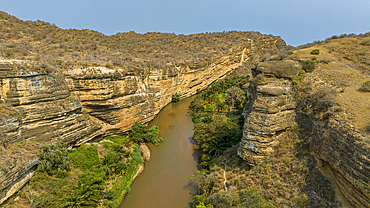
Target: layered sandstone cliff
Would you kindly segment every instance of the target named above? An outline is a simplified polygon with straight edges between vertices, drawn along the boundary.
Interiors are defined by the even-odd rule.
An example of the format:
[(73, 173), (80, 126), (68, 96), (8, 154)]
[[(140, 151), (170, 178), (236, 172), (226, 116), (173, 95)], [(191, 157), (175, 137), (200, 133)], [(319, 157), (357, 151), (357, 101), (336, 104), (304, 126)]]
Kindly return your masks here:
[[(165, 105), (171, 102), (172, 96), (176, 93), (180, 94), (182, 98), (188, 97), (204, 89), (213, 82), (226, 74), (246, 61), (252, 61), (258, 57), (258, 50), (261, 50), (253, 40), (249, 40), (240, 50), (232, 52), (227, 56), (221, 58), (210, 63), (195, 63), (191, 66), (180, 65), (163, 69), (153, 69), (149, 66), (137, 71), (118, 69), (96, 68), (89, 68), (76, 70), (72, 70), (64, 72), (69, 89), (74, 94), (81, 100), (83, 106), (83, 110), (88, 114), (101, 121), (109, 134), (121, 134), (129, 130), (136, 121), (146, 123), (153, 119)], [(85, 142), (87, 140), (80, 140), (78, 144)]]
[[(304, 49), (294, 52), (293, 58), (298, 57), (302, 59), (314, 59), (317, 63), (316, 69), (311, 73), (307, 74), (301, 84), (301, 88), (297, 93), (297, 111), (299, 114), (297, 121), (300, 128), (310, 138), (301, 138), (310, 141), (310, 149), (318, 160), (327, 165), (331, 172), (332, 178), (340, 191), (350, 203), (354, 207), (370, 207), (370, 151), (369, 122), (370, 110), (369, 106), (370, 94), (359, 90), (362, 84), (370, 79), (370, 65), (365, 62), (369, 54), (368, 47), (361, 43), (365, 40), (359, 38), (345, 38), (331, 41), (322, 45)], [(320, 55), (314, 56), (309, 53), (314, 49), (319, 49)], [(344, 59), (342, 54), (345, 50), (345, 54)]]
[(101, 133), (101, 125), (82, 113), (82, 105), (79, 99), (71, 94), (63, 77), (60, 73), (48, 73), (43, 70), (32, 70), (32, 68), (18, 68), (25, 62), (19, 61), (1, 60), (0, 65), (0, 135), (1, 148), (0, 155), (1, 160), (0, 175), (0, 203), (1, 203), (21, 188), (32, 176), (32, 169), (37, 161), (37, 154), (39, 150), (39, 145), (50, 142), (61, 141), (69, 143), (85, 138), (93, 138)]
[[(161, 109), (171, 101), (173, 94), (178, 93), (184, 98), (195, 94), (240, 65), (244, 62), (253, 62), (258, 58), (260, 51), (268, 47), (277, 48), (272, 38), (266, 38), (265, 42), (261, 44), (250, 39), (237, 50), (232, 51), (227, 55), (211, 62), (199, 63), (194, 62), (190, 65), (170, 65), (162, 69), (152, 69), (149, 64), (145, 67), (136, 70), (128, 69), (114, 69), (99, 67), (66, 70), (62, 72), (49, 72), (42, 67), (32, 68), (31, 62), (11, 60), (1, 60), (0, 65), (0, 104), (2, 108), (0, 124), (0, 134), (2, 149), (0, 156), (6, 162), (2, 164), (0, 171), (0, 197), (1, 203), (18, 190), (31, 178), (33, 169), (37, 161), (37, 154), (39, 145), (50, 142), (63, 141), (74, 147), (98, 137), (109, 134), (121, 134), (127, 132), (136, 121), (147, 123), (157, 115)], [(14, 155), (13, 159), (9, 162), (9, 155)]]
[[(326, 46), (320, 47), (320, 54), (318, 64), (315, 70), (304, 78), (302, 86), (307, 86), (301, 93), (300, 97), (306, 98), (296, 104), (300, 106), (304, 106), (307, 112), (302, 112), (299, 121), (299, 125), (312, 132), (310, 147), (316, 158), (326, 163), (333, 174), (333, 178), (339, 189), (353, 207), (370, 207), (370, 149), (369, 122), (370, 110), (369, 105), (370, 93), (360, 91), (361, 84), (370, 80), (369, 69), (369, 65), (361, 65), (354, 59), (343, 59), (336, 53), (329, 49), (335, 44), (336, 48), (345, 47), (350, 43), (352, 47), (356, 47), (354, 51), (358, 51), (366, 54), (366, 47), (360, 44), (362, 40), (360, 39), (348, 38), (350, 39), (338, 40)], [(331, 62), (320, 62), (320, 59), (325, 59)], [(303, 55), (306, 51), (300, 51), (299, 55)]]
[[(370, 207), (370, 151), (369, 122), (370, 110), (369, 106), (370, 94), (359, 90), (362, 83), (370, 80), (369, 67), (361, 62), (362, 54), (369, 54), (359, 38), (350, 38), (341, 40), (337, 40), (321, 45), (295, 51), (289, 58), (295, 60), (308, 60), (316, 64), (315, 70), (302, 76), (303, 80), (299, 80), (296, 84), (297, 90), (291, 92), (291, 77), (297, 76), (299, 68), (292, 66), (288, 68), (284, 67), (288, 61), (260, 62), (254, 72), (259, 76), (249, 85), (249, 102), (245, 108), (245, 124), (243, 137), (237, 154), (251, 165), (260, 164), (265, 156), (270, 154), (279, 141), (278, 134), (295, 122), (299, 125), (299, 139), (310, 146), (310, 151), (318, 161), (318, 166), (324, 164), (331, 171), (322, 173), (332, 178), (341, 194), (346, 199), (340, 199), (345, 207)], [(349, 55), (354, 51), (361, 51), (361, 57), (346, 55), (342, 58), (342, 49), (348, 49), (349, 44), (352, 48), (346, 51)], [(321, 55), (313, 55), (309, 53), (314, 49), (319, 49)]]
[(263, 157), (267, 155), (273, 151), (273, 146), (276, 145), (278, 134), (282, 131), (294, 124), (296, 115), (295, 110), (296, 104), (292, 94), (290, 77), (297, 76), (301, 67), (298, 62), (290, 61), (269, 61), (259, 63), (257, 67), (254, 71), (255, 77), (250, 84), (248, 90), (248, 102), (245, 107), (244, 112), (245, 120), (242, 140), (238, 149), (238, 155), (251, 165), (256, 165), (262, 162)]

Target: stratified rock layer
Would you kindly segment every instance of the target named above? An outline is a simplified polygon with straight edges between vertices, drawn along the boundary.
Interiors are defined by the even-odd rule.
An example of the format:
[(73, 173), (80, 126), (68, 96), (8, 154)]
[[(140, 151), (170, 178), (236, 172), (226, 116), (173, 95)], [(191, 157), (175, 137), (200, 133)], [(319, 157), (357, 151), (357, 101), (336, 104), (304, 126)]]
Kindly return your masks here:
[(365, 146), (360, 144), (360, 141), (368, 140), (362, 132), (357, 130), (346, 122), (333, 118), (328, 118), (327, 123), (320, 120), (313, 121), (312, 131), (316, 134), (311, 144), (311, 148), (315, 154), (316, 157), (329, 163), (331, 169), (334, 174), (334, 179), (345, 197), (356, 207), (370, 207), (370, 188), (369, 184), (370, 172), (370, 155)]
[(0, 63), (0, 143), (2, 150), (0, 150), (0, 158), (1, 162), (0, 171), (0, 204), (17, 191), (31, 178), (33, 168), (36, 164), (39, 147), (38, 143), (40, 144), (59, 141), (63, 141), (67, 143), (73, 143), (82, 139), (91, 138), (103, 133), (100, 124), (94, 121), (87, 115), (83, 115), (81, 101), (71, 94), (63, 77), (60, 73), (48, 73), (42, 70), (32, 71), (32, 69), (18, 69), (17, 67), (24, 62), (20, 61), (12, 61), (2, 60)]
[(274, 151), (272, 147), (276, 144), (278, 133), (291, 126), (295, 121), (295, 110), (296, 104), (293, 98), (291, 90), (291, 83), (288, 78), (299, 73), (300, 68), (298, 63), (293, 61), (285, 61), (281, 63), (277, 61), (270, 61), (268, 62), (261, 62), (254, 71), (259, 73), (264, 72), (269, 76), (267, 77), (262, 74), (257, 77), (250, 83), (248, 91), (248, 99), (249, 101), (245, 107), (244, 112), (245, 119), (243, 137), (238, 150), (238, 155), (251, 165), (256, 165), (262, 162), (263, 157)]
[[(164, 69), (152, 69), (149, 64), (139, 69), (111, 69), (99, 67), (66, 70), (62, 72), (48, 72), (41, 67), (32, 68), (33, 63), (14, 60), (0, 60), (0, 141), (5, 150), (1, 152), (0, 157), (5, 160), (10, 155), (14, 154), (15, 158), (11, 163), (5, 162), (0, 168), (0, 204), (24, 185), (30, 178), (37, 158), (38, 144), (60, 141), (64, 141), (71, 146), (78, 146), (97, 137), (109, 134), (121, 134), (127, 132), (136, 121), (147, 123), (153, 119), (165, 105), (169, 103), (175, 93), (179, 93), (182, 99), (195, 94), (243, 63), (247, 61), (254, 62), (258, 57), (261, 50), (283, 48), (285, 44), (283, 40), (265, 36), (260, 43), (249, 39), (239, 49), (231, 51), (225, 56), (211, 61), (199, 63), (194, 62), (188, 65), (176, 65), (170, 64)], [(36, 145), (28, 156), (24, 158), (23, 151), (9, 152), (8, 146), (23, 142), (29, 142)], [(21, 145), (17, 150), (27, 148)]]
[(191, 67), (180, 65), (176, 67), (164, 69), (155, 69), (145, 68), (139, 71), (130, 71), (121, 69), (91, 68), (76, 70), (71, 70), (64, 73), (69, 88), (73, 94), (80, 98), (85, 112), (101, 121), (108, 134), (121, 134), (129, 130), (136, 121), (146, 123), (150, 121), (158, 114), (160, 110), (172, 100), (172, 96), (176, 93), (180, 94), (182, 99), (195, 94), (204, 89), (212, 83), (232, 70), (237, 67), (250, 58), (257, 55), (259, 50), (252, 39), (245, 46), (241, 47), (239, 51), (236, 51), (211, 63), (207, 63), (200, 65), (194, 63)]

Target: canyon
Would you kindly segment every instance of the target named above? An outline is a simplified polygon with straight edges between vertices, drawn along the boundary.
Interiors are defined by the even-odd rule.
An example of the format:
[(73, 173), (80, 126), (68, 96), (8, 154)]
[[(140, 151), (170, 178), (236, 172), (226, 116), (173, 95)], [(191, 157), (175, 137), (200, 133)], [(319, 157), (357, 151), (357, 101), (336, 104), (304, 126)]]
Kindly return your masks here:
[(113, 69), (98, 67), (75, 69), (53, 72), (49, 72), (43, 68), (37, 69), (32, 68), (32, 62), (17, 60), (0, 60), (0, 81), (1, 123), (0, 127), (2, 148), (0, 155), (2, 161), (0, 175), (1, 187), (0, 202), (3, 202), (21, 188), (31, 177), (37, 160), (38, 144), (60, 141), (66, 142), (71, 148), (106, 135), (117, 135), (126, 133), (135, 122), (147, 123), (153, 119), (165, 105), (171, 102), (172, 97), (176, 92), (183, 98), (189, 97), (204, 89), (213, 82), (247, 61), (251, 62), (257, 60), (262, 46), (275, 47), (273, 38), (267, 37), (271, 40), (262, 44), (256, 43), (251, 39), (237, 51), (204, 66), (199, 66), (195, 63), (192, 67), (180, 65), (178, 67), (160, 70), (142, 70), (139, 74), (123, 69)]
[[(230, 43), (226, 41), (241, 39), (237, 32), (215, 34), (206, 40), (207, 34), (187, 36), (173, 34), (173, 39), (184, 41), (170, 49), (172, 35), (155, 33), (146, 34), (124, 33), (110, 37), (90, 31), (75, 31), (77, 37), (72, 44), (66, 44), (62, 38), (66, 35), (74, 36), (73, 31), (60, 29), (42, 22), (24, 22), (1, 12), (0, 24), (7, 26), (1, 43), (7, 50), (1, 48), (0, 73), (0, 205), (18, 191), (31, 179), (37, 163), (40, 145), (60, 141), (67, 143), (70, 149), (92, 141), (98, 140), (108, 135), (122, 135), (128, 132), (133, 124), (138, 121), (147, 124), (172, 100), (172, 96), (176, 93), (183, 99), (194, 95), (238, 68), (250, 70), (253, 78), (248, 87), (248, 102), (244, 109), (245, 120), (242, 139), (237, 148), (237, 155), (251, 167), (263, 164), (267, 157), (277, 150), (285, 132), (295, 128), (300, 140), (308, 146), (318, 165), (328, 167), (334, 182), (344, 197), (353, 207), (370, 207), (370, 151), (369, 124), (370, 110), (369, 105), (370, 93), (359, 90), (362, 83), (370, 80), (369, 35), (331, 39), (290, 49), (281, 38), (257, 33), (242, 34), (243, 40)], [(84, 44), (82, 40), (90, 34), (101, 42)], [(315, 65), (315, 70), (302, 70), (307, 60)], [(115, 44), (131, 42), (117, 49)], [(22, 24), (26, 25), (32, 31), (22, 30)], [(32, 43), (26, 47), (20, 48), (26, 41)], [(312, 50), (319, 50), (320, 54), (312, 54)], [(145, 44), (134, 48), (135, 44)], [(125, 54), (130, 49), (133, 54)], [(15, 40), (13, 34), (19, 34)], [(157, 41), (160, 36), (166, 37)], [(109, 39), (116, 41), (110, 44)]]

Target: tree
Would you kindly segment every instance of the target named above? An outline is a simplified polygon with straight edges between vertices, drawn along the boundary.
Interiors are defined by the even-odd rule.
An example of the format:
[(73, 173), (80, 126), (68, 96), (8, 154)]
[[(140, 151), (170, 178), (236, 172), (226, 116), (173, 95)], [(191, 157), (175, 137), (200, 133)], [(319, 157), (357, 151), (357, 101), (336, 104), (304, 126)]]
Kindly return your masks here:
[(66, 144), (61, 142), (59, 142), (54, 144), (42, 146), (40, 152), (40, 157), (39, 155), (40, 160), (38, 163), (38, 168), (37, 170), (41, 172), (46, 172), (50, 175), (58, 174), (57, 175), (57, 177), (61, 177), (59, 178), (65, 177), (69, 174), (66, 172), (70, 170), (70, 168), (68, 152), (66, 148)]
[(173, 95), (172, 96), (172, 101), (170, 102), (178, 102), (180, 100), (180, 96), (177, 92)]
[(66, 196), (66, 203), (64, 207), (69, 208), (77, 208), (89, 206), (92, 207), (97, 207), (100, 198), (99, 195), (100, 193), (90, 187), (92, 186), (81, 183), (80, 180), (75, 190), (68, 196)]
[(217, 103), (219, 101), (218, 94), (213, 94), (211, 95), (210, 95), (209, 99), (210, 103)]
[(225, 107), (225, 103), (221, 102), (217, 102), (216, 104), (216, 108), (218, 111), (219, 112), (225, 109), (226, 105)]
[(218, 137), (210, 141), (209, 148), (209, 153), (218, 156), (216, 155), (220, 155), (227, 147), (227, 143), (225, 143), (223, 139)]
[(214, 106), (210, 104), (207, 104), (206, 107), (206, 112), (211, 113), (215, 112), (214, 111)]
[(147, 129), (147, 127), (139, 122), (136, 122), (132, 127), (130, 132), (129, 135), (128, 135), (131, 140), (137, 143), (144, 143), (142, 142), (148, 143), (150, 142), (156, 145), (159, 145), (157, 144), (163, 141), (163, 139), (162, 138), (158, 138), (159, 128), (156, 126), (154, 126), (149, 129)]
[(235, 86), (232, 87), (226, 90), (225, 94), (227, 95), (225, 97), (231, 102), (232, 106), (234, 106), (236, 101), (243, 101), (241, 100), (245, 99), (245, 92), (239, 88)]

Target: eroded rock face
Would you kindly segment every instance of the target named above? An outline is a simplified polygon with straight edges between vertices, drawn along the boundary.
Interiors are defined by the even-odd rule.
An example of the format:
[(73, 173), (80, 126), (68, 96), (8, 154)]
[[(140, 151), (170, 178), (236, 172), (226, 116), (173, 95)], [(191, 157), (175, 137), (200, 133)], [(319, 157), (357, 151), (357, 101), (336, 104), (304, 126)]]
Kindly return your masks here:
[(243, 48), (217, 60), (211, 63), (195, 63), (191, 66), (180, 66), (164, 69), (144, 69), (138, 72), (123, 70), (100, 68), (93, 68), (77, 70), (72, 70), (65, 72), (66, 81), (71, 92), (80, 98), (85, 112), (102, 122), (108, 134), (121, 134), (128, 131), (134, 123), (138, 121), (146, 123), (152, 120), (164, 106), (171, 102), (172, 96), (176, 93), (180, 94), (182, 99), (195, 94), (200, 90), (203, 90), (213, 82), (226, 74), (257, 53), (258, 49), (255, 45), (254, 41), (250, 40)]
[(292, 61), (284, 62), (281, 64), (277, 61), (270, 61), (266, 63), (264, 62), (259, 63), (254, 72), (264, 72), (268, 74), (268, 77), (259, 75), (259, 79), (254, 79), (250, 84), (248, 90), (248, 99), (249, 101), (245, 107), (244, 112), (245, 119), (243, 137), (238, 150), (238, 155), (251, 165), (256, 165), (261, 162), (263, 157), (274, 151), (272, 147), (276, 144), (279, 132), (284, 130), (294, 124), (296, 115), (295, 110), (296, 104), (293, 98), (291, 88), (291, 83), (288, 78), (295, 74), (297, 74), (300, 69), (297, 65), (297, 63)]
[(279, 78), (288, 78), (297, 76), (299, 72), (302, 67), (300, 63), (295, 61), (289, 60), (282, 60), (278, 61), (272, 61), (260, 62), (257, 67), (256, 70), (257, 73), (263, 73), (267, 75), (271, 74), (272, 75)]
[(0, 150), (1, 163), (0, 172), (0, 204), (10, 196), (20, 189), (31, 177), (33, 168), (36, 164), (39, 147), (36, 143), (42, 144), (51, 142), (62, 141), (71, 144), (82, 139), (93, 138), (97, 135), (102, 134), (101, 129), (101, 125), (97, 122), (93, 122), (89, 116), (83, 115), (81, 101), (76, 97), (70, 94), (68, 87), (62, 75), (58, 73), (48, 73), (41, 70), (35, 71), (29, 70), (14, 69), (20, 61), (9, 61), (4, 60), (0, 62), (0, 143), (2, 150)]
[(3, 129), (2, 136), (2, 142), (9, 143), (14, 143), (22, 141), (36, 141), (40, 142), (63, 141), (70, 143), (86, 137), (94, 137), (96, 132), (102, 127), (96, 123), (92, 122), (90, 118), (82, 114), (82, 103), (78, 98), (70, 93), (67, 85), (63, 77), (60, 73), (49, 73), (42, 71), (33, 71), (19, 70), (15, 71), (12, 67), (17, 64), (10, 61), (2, 61), (0, 64), (0, 69), (3, 73), (0, 77), (0, 103), (16, 113), (1, 118), (2, 122), (0, 129)]
[[(227, 55), (216, 60), (188, 65), (171, 65), (163, 69), (153, 69), (149, 67), (137, 70), (115, 69), (109, 69), (101, 67), (82, 69), (76, 69), (53, 73), (42, 70), (23, 69), (18, 66), (25, 61), (0, 60), (0, 110), (0, 144), (5, 148), (10, 144), (15, 145), (19, 142), (43, 143), (63, 141), (72, 146), (77, 146), (104, 134), (121, 134), (127, 132), (136, 121), (147, 123), (153, 119), (165, 105), (172, 101), (172, 94), (179, 93), (182, 99), (196, 94), (198, 90), (203, 90), (209, 85), (246, 61), (253, 61), (257, 59), (261, 50), (284, 47), (285, 43), (281, 38), (276, 41), (270, 37), (266, 37), (261, 44), (250, 39), (236, 51), (232, 51)], [(4, 163), (0, 169), (0, 204), (24, 185), (31, 177), (33, 168), (36, 163), (38, 148), (35, 147), (35, 152), (25, 159), (20, 160), (23, 156), (24, 151), (14, 153), (17, 159), (9, 163)], [(3, 150), (4, 155), (0, 154), (1, 158), (7, 158), (12, 153), (6, 154)]]
[(150, 151), (148, 147), (145, 143), (141, 143), (143, 144), (140, 144), (139, 148), (142, 156), (144, 160), (144, 161), (148, 162), (150, 159), (151, 155)]
[(369, 184), (370, 172), (370, 154), (364, 144), (359, 142), (368, 140), (363, 132), (357, 130), (352, 126), (343, 120), (333, 118), (329, 118), (327, 123), (322, 120), (317, 120), (313, 121), (312, 129), (315, 134), (315, 136), (311, 144), (311, 148), (315, 154), (316, 157), (329, 163), (331, 169), (334, 174), (334, 179), (345, 197), (356, 207), (370, 207), (370, 188)]

